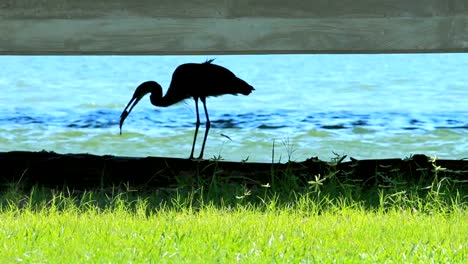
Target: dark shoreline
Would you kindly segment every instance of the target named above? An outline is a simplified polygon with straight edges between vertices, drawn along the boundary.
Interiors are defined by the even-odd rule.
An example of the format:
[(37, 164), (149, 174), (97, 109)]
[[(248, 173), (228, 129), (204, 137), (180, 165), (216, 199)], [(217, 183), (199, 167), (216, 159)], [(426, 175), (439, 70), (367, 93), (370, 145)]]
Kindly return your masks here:
[(219, 180), (249, 184), (267, 184), (293, 176), (299, 178), (299, 181), (305, 184), (309, 181), (313, 181), (317, 175), (325, 176), (334, 173), (337, 177), (363, 185), (372, 185), (379, 184), (385, 178), (399, 177), (399, 179), (430, 182), (437, 176), (439, 180), (444, 177), (460, 181), (468, 181), (468, 160), (439, 160), (433, 161), (424, 155), (415, 155), (408, 159), (386, 159), (356, 160), (334, 163), (322, 161), (316, 158), (311, 158), (301, 162), (275, 163), (230, 162), (219, 160), (192, 160), (175, 158), (153, 157), (122, 157), (107, 155), (101, 156), (89, 154), (61, 154), (46, 151), (34, 152), (13, 151), (11, 152), (0, 152), (0, 164), (1, 168), (0, 185), (2, 189), (15, 184), (25, 187), (37, 185), (53, 187), (76, 189), (93, 189), (125, 185), (149, 188), (170, 187), (202, 180), (209, 180), (215, 177)]

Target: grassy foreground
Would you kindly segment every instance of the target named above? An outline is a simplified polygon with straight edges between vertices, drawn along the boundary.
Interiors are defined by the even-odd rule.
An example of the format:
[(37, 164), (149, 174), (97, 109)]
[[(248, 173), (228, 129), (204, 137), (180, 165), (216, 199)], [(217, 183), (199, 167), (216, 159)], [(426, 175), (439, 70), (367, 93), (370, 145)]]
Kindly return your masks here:
[(468, 259), (468, 234), (467, 191), (464, 184), (445, 178), (428, 183), (410, 183), (388, 179), (377, 186), (367, 188), (336, 180), (332, 176), (322, 177), (318, 176), (306, 186), (289, 181), (257, 186), (236, 184), (214, 180), (194, 186), (182, 186), (148, 192), (131, 188), (100, 190), (90, 192), (46, 189), (37, 187), (27, 191), (13, 186), (0, 194), (0, 263), (237, 263), (320, 263), (325, 262), (354, 263), (401, 262), (422, 263), (466, 263)]

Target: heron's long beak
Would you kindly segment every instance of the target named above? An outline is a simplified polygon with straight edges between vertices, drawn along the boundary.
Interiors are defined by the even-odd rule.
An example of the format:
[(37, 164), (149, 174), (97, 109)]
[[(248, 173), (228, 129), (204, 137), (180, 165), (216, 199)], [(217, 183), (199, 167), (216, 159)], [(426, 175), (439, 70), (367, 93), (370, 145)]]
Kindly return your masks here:
[[(122, 134), (122, 127), (125, 120), (135, 106), (140, 100), (142, 97), (133, 96), (133, 97), (129, 102), (122, 113), (120, 117), (120, 134)], [(127, 112), (128, 107), (129, 109), (128, 111)], [(130, 109), (129, 107), (131, 105)], [(133, 105), (132, 103), (133, 101)]]

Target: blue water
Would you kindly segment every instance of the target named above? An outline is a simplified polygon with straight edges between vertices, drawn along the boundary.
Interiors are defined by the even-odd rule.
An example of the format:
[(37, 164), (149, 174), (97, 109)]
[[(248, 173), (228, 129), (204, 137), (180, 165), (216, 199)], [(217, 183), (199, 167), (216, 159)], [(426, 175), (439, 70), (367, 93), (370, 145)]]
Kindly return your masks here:
[[(419, 153), (442, 158), (458, 159), (468, 157), (468, 54), (394, 54), (390, 55), (269, 55), (247, 56), (216, 56), (214, 63), (224, 66), (255, 87), (255, 91), (248, 96), (224, 96), (207, 99), (207, 105), (212, 123), (204, 158), (221, 156), (225, 160), (242, 160), (271, 162), (274, 151), (274, 161), (301, 160), (314, 156), (327, 160), (344, 154), (357, 158), (402, 158)], [(120, 137), (118, 125), (120, 114), (130, 99), (135, 88), (143, 81), (156, 79), (166, 90), (173, 71), (178, 65), (188, 62), (202, 62), (211, 57), (203, 56), (0, 56), (2, 70), (0, 77), (0, 151), (23, 150), (44, 150), (65, 153), (90, 153), (104, 155), (189, 157), (195, 123), (194, 103), (191, 99), (168, 108), (158, 109), (151, 105), (148, 98), (142, 100), (127, 119)], [(204, 131), (203, 123), (198, 137), (200, 145)]]

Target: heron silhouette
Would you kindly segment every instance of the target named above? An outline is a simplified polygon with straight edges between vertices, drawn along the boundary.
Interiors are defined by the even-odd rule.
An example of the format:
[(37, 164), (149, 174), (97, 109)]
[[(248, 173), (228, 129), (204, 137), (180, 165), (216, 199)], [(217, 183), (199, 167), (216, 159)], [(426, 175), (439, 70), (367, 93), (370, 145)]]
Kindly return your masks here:
[(191, 153), (189, 159), (193, 159), (194, 150), (200, 123), (198, 104), (199, 98), (203, 105), (206, 117), (206, 129), (200, 153), (198, 159), (202, 159), (207, 138), (210, 127), (210, 122), (206, 104), (206, 97), (213, 96), (218, 96), (226, 94), (230, 94), (235, 95), (239, 94), (248, 95), (255, 89), (243, 80), (237, 77), (229, 70), (221, 66), (212, 63), (214, 59), (201, 63), (189, 63), (183, 64), (177, 67), (173, 74), (169, 88), (164, 96), (162, 94), (162, 88), (156, 81), (147, 81), (139, 85), (135, 91), (132, 98), (125, 108), (120, 117), (120, 135), (121, 133), (123, 124), (125, 120), (135, 106), (146, 94), (151, 93), (150, 100), (153, 105), (161, 107), (166, 107), (174, 104), (189, 98), (193, 98), (195, 102), (196, 114), (196, 126)]

